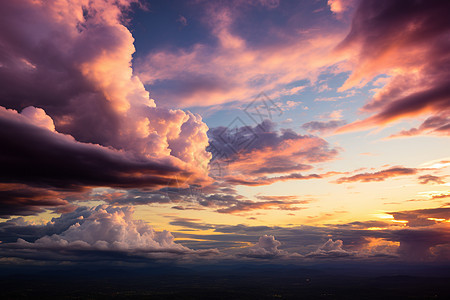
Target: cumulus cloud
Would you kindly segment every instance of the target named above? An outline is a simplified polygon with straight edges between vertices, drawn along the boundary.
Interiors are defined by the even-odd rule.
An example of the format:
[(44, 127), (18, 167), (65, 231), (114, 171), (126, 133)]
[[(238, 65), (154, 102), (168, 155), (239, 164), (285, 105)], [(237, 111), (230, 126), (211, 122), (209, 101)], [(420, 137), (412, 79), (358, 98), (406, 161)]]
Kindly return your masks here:
[(449, 69), (445, 67), (450, 62), (449, 49), (450, 45), (447, 37), (450, 31), (450, 24), (445, 17), (450, 7), (449, 1), (433, 1), (429, 2), (413, 1), (406, 2), (401, 0), (393, 1), (386, 0), (374, 1), (361, 1), (354, 16), (350, 32), (337, 49), (348, 53), (354, 60), (355, 69), (341, 89), (347, 89), (367, 82), (379, 74), (386, 74), (391, 77), (390, 81), (374, 95), (371, 99), (361, 110), (372, 115), (361, 121), (357, 121), (342, 127), (340, 131), (360, 130), (400, 121), (408, 118), (429, 117), (424, 123), (417, 128), (402, 131), (399, 135), (404, 136), (424, 133), (433, 134), (448, 135), (448, 122), (450, 89), (448, 83)]
[(19, 237), (30, 242), (32, 242), (46, 235), (50, 236), (54, 234), (59, 234), (67, 230), (71, 226), (82, 221), (86, 218), (93, 212), (85, 207), (77, 207), (73, 210), (62, 214), (58, 217), (54, 217), (48, 223), (35, 223), (31, 221), (27, 221), (22, 217), (13, 218), (4, 222), (0, 223), (0, 240), (4, 243), (9, 243), (16, 242)]
[(440, 252), (438, 256), (433, 253), (433, 250), (439, 248), (443, 249), (448, 248), (450, 236), (450, 233), (448, 229), (439, 230), (433, 229), (423, 229), (417, 230), (409, 229), (405, 229), (394, 232), (394, 238), (400, 242), (400, 245), (398, 251), (402, 258), (412, 261), (426, 261), (446, 258)]
[(177, 158), (170, 156), (158, 159), (151, 157), (151, 153), (139, 155), (95, 144), (78, 142), (73, 137), (48, 130), (31, 124), (25, 121), (23, 116), (14, 111), (0, 108), (0, 137), (5, 141), (9, 141), (0, 149), (2, 166), (0, 177), (3, 182), (22, 183), (32, 186), (53, 187), (75, 189), (85, 186), (117, 186), (121, 187), (167, 185), (169, 179), (177, 174), (185, 177), (193, 174), (183, 168), (183, 163)]
[(45, 128), (51, 131), (55, 131), (55, 128), (53, 120), (47, 115), (43, 109), (34, 107), (31, 106), (24, 108), (21, 113), (21, 115), (26, 117), (33, 124), (40, 127)]
[(196, 251), (174, 242), (174, 236), (168, 231), (157, 232), (143, 220), (133, 220), (133, 209), (128, 207), (97, 206), (99, 207), (87, 209), (86, 215), (80, 215), (75, 223), (60, 233), (43, 236), (31, 243), (19, 237), (16, 243), (3, 244), (1, 248), (8, 255), (12, 255), (14, 251), (19, 256), (35, 251), (53, 253), (59, 258), (79, 252), (95, 252), (98, 256), (116, 254), (152, 258), (173, 258), (182, 255), (206, 255), (219, 253), (215, 249), (209, 250)]
[[(231, 243), (251, 243), (263, 235), (262, 242), (251, 246), (255, 253), (268, 257), (278, 257), (298, 259), (302, 257), (308, 260), (328, 258), (332, 259), (336, 258), (366, 260), (415, 260), (443, 261), (449, 254), (445, 252), (448, 247), (449, 230), (447, 225), (449, 217), (447, 207), (409, 211), (390, 212), (394, 219), (386, 221), (357, 221), (341, 224), (326, 224), (326, 226), (295, 226), (291, 227), (275, 226), (254, 226), (242, 224), (232, 225), (209, 224), (193, 219), (182, 219), (178, 218), (170, 224), (189, 229), (212, 230), (211, 234), (196, 233), (182, 234), (184, 238), (206, 240), (212, 244)], [(286, 253), (277, 253), (280, 246), (275, 238), (270, 237), (275, 236), (283, 242), (283, 248)], [(242, 255), (250, 254), (246, 247)]]
[(200, 116), (187, 112), (156, 107), (139, 78), (132, 73), (131, 62), (134, 51), (133, 38), (129, 30), (125, 27), (126, 15), (135, 1), (72, 0), (56, 4), (46, 1), (19, 0), (3, 4), (0, 16), (0, 25), (3, 29), (0, 38), (2, 46), (0, 50), (0, 113), (2, 149), (2, 168), (0, 177), (2, 181), (54, 188), (81, 188), (85, 186), (156, 186), (165, 184), (177, 174), (186, 182), (193, 183), (208, 180), (206, 172), (210, 155), (205, 149), (208, 144), (207, 129)]
[(324, 244), (320, 246), (317, 250), (306, 255), (306, 257), (321, 258), (331, 258), (348, 257), (354, 254), (353, 252), (347, 251), (342, 248), (343, 246), (343, 242), (342, 240), (338, 240), (334, 241), (332, 239), (328, 239)]
[(257, 243), (253, 246), (249, 247), (245, 256), (249, 257), (258, 258), (271, 258), (283, 256), (287, 255), (287, 252), (277, 248), (282, 244), (276, 240), (274, 236), (270, 235), (264, 235), (259, 238)]

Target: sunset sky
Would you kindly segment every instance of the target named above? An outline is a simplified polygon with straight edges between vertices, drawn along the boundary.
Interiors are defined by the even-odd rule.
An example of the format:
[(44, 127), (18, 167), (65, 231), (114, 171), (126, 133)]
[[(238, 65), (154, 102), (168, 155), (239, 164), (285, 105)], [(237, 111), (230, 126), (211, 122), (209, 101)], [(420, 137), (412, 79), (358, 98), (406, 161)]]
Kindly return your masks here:
[(0, 264), (62, 263), (94, 260), (204, 262), (243, 261), (287, 261), (300, 264), (321, 261), (402, 262), (450, 262), (450, 41), (450, 1), (363, 0), (232, 0), (228, 1), (78, 0), (0, 0)]

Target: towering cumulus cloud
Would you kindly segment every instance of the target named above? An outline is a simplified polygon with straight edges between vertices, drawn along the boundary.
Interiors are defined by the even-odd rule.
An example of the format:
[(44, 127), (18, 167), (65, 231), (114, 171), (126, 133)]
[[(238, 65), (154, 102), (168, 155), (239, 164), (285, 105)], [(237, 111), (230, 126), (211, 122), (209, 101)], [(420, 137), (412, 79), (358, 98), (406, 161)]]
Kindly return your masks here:
[[(32, 242), (19, 238), (16, 243), (8, 244), (0, 250), (8, 255), (20, 257), (25, 257), (37, 255), (38, 250), (43, 258), (47, 256), (54, 259), (63, 258), (80, 252), (89, 253), (91, 258), (105, 258), (105, 255), (142, 257), (147, 258), (171, 258), (182, 255), (202, 255), (217, 254), (217, 249), (209, 250), (195, 251), (174, 242), (174, 236), (168, 231), (157, 232), (142, 220), (133, 220), (133, 209), (128, 207), (117, 208), (105, 205), (94, 208), (80, 208), (73, 214), (65, 214), (56, 222), (60, 225), (73, 223), (66, 229), (59, 233), (43, 236)], [(56, 230), (58, 226), (54, 226)]]
[[(134, 50), (132, 35), (124, 25), (127, 21), (124, 13), (130, 9), (134, 0), (90, 0), (48, 1), (20, 0), (2, 2), (0, 44), (0, 122), (1, 160), (0, 180), (4, 183), (0, 192), (8, 191), (7, 184), (23, 183), (34, 188), (70, 188), (78, 190), (94, 186), (164, 186), (175, 176), (189, 178), (189, 182), (201, 184), (209, 180), (205, 171), (211, 156), (205, 149), (208, 143), (207, 128), (200, 116), (183, 111), (157, 108), (139, 79), (133, 73), (131, 61)], [(20, 214), (21, 210), (11, 208), (13, 214)]]

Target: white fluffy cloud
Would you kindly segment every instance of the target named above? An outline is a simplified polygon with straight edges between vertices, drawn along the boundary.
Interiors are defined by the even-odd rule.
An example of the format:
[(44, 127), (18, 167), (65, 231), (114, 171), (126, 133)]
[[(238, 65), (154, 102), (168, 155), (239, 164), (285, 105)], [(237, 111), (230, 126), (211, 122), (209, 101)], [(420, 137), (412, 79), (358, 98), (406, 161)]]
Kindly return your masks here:
[(45, 128), (51, 131), (55, 131), (55, 128), (54, 123), (50, 116), (47, 115), (43, 109), (30, 106), (25, 108), (21, 111), (21, 115), (26, 117), (32, 124), (40, 127)]
[(93, 208), (87, 208), (82, 215), (78, 210), (77, 220), (73, 220), (73, 214), (68, 214), (68, 218), (75, 223), (61, 233), (44, 236), (31, 243), (19, 237), (16, 243), (4, 245), (6, 249), (16, 249), (16, 254), (33, 253), (32, 251), (44, 251), (58, 255), (63, 255), (89, 251), (94, 252), (98, 255), (116, 253), (131, 256), (154, 258), (173, 258), (183, 256), (192, 256), (199, 255), (204, 256), (218, 254), (218, 250), (193, 250), (175, 242), (172, 234), (167, 231), (156, 231), (149, 225), (143, 221), (133, 219), (133, 209), (129, 207), (115, 207), (103, 205)]
[[(207, 127), (199, 115), (183, 111), (156, 107), (140, 79), (133, 72), (131, 64), (132, 56), (135, 51), (132, 34), (126, 27), (126, 13), (137, 0), (70, 0), (66, 1), (21, 0), (4, 3), (0, 16), (0, 26), (4, 29), (0, 41), (3, 46), (0, 50), (0, 107), (20, 112), (27, 123), (71, 136), (78, 142), (95, 144), (123, 152), (140, 160), (172, 160), (182, 172), (189, 173), (192, 179), (199, 178), (207, 179), (206, 169), (211, 156), (205, 149), (208, 144)], [(7, 138), (0, 135), (0, 141)]]
[(259, 238), (257, 243), (253, 246), (248, 248), (245, 256), (257, 258), (269, 258), (278, 257), (282, 256), (287, 255), (287, 252), (277, 248), (282, 244), (277, 240), (276, 240), (274, 236), (270, 235), (264, 235)]
[(326, 258), (347, 257), (353, 255), (354, 253), (343, 249), (343, 242), (342, 240), (338, 240), (334, 241), (331, 239), (329, 239), (315, 251), (310, 253), (306, 255), (306, 257), (317, 258)]

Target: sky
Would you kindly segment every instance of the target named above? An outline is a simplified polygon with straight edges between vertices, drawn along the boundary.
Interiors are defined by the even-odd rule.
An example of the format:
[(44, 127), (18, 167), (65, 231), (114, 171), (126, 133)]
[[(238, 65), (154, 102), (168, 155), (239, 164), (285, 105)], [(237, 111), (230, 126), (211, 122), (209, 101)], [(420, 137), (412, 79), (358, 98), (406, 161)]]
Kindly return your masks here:
[(235, 262), (283, 262), (303, 264), (318, 262), (450, 262), (450, 84), (450, 3), (446, 1), (364, 0), (232, 0), (228, 1), (76, 0), (0, 0), (0, 265), (85, 263), (90, 261), (206, 263)]

